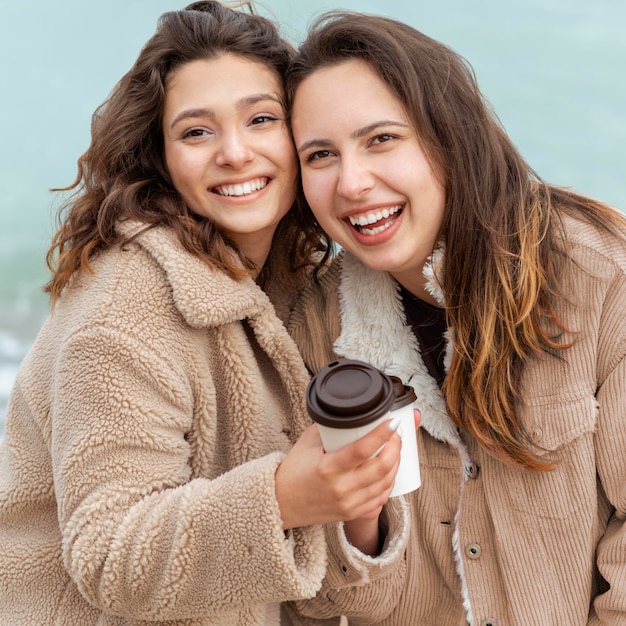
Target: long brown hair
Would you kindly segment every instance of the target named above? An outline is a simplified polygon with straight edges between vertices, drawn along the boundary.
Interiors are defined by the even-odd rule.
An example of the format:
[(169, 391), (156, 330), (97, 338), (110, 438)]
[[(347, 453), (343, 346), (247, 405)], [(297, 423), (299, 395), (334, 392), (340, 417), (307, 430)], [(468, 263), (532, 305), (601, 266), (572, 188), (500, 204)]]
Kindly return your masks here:
[[(236, 278), (246, 275), (255, 267), (214, 224), (190, 211), (173, 186), (164, 159), (162, 120), (166, 81), (171, 72), (185, 64), (198, 59), (216, 58), (225, 53), (235, 54), (263, 64), (276, 74), (281, 84), (295, 49), (280, 36), (275, 25), (264, 17), (230, 9), (218, 1), (193, 2), (183, 10), (164, 13), (159, 19), (156, 31), (142, 49), (134, 65), (115, 86), (108, 98), (93, 114), (90, 146), (78, 161), (78, 174), (72, 186), (54, 191), (73, 191), (61, 206), (58, 216), (59, 226), (47, 254), (47, 262), (53, 274), (45, 289), (54, 304), (74, 274), (80, 270), (89, 272), (92, 256), (107, 248), (125, 243), (115, 231), (116, 221), (135, 218), (150, 227), (165, 225), (173, 229), (183, 246), (212, 266), (221, 269)], [(266, 267), (295, 271), (313, 265), (313, 258), (328, 250), (326, 236), (316, 224), (306, 219), (303, 207), (297, 202), (282, 220), (275, 234), (275, 239), (290, 244), (273, 247)], [(238, 255), (241, 266), (232, 260), (232, 250)], [(267, 280), (267, 270), (261, 275)]]
[(454, 352), (443, 389), (449, 413), (458, 426), (469, 431), (488, 452), (510, 464), (531, 470), (545, 470), (554, 467), (532, 455), (516, 414), (520, 374), (525, 363), (535, 354), (565, 350), (574, 339), (555, 314), (555, 303), (563, 296), (559, 282), (560, 269), (566, 258), (560, 214), (574, 214), (614, 233), (625, 218), (608, 206), (543, 182), (522, 158), (479, 89), (471, 66), (453, 50), (403, 23), (387, 18), (335, 10), (321, 16), (312, 26), (291, 66), (286, 81), (287, 102), (291, 103), (298, 85), (317, 69), (355, 58), (367, 61), (403, 105), (436, 173), (440, 176), (446, 191), (445, 216), (441, 236), (446, 252), (443, 285), (448, 325), (454, 328)]

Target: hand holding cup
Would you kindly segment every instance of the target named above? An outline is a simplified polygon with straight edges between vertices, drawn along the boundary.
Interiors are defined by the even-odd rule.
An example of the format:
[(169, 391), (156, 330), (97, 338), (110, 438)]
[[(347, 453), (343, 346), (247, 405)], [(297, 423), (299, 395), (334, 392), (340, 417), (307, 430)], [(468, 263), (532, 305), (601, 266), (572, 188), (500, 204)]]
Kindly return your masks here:
[(388, 375), (361, 360), (341, 359), (325, 366), (311, 381), (307, 391), (307, 408), (312, 419), (317, 423), (326, 453), (337, 450), (350, 443), (358, 440), (386, 420), (399, 420), (398, 432), (402, 439), (402, 447), (399, 467), (391, 497), (409, 493), (421, 485), (413, 407), (416, 397), (412, 388), (403, 384), (399, 378)]

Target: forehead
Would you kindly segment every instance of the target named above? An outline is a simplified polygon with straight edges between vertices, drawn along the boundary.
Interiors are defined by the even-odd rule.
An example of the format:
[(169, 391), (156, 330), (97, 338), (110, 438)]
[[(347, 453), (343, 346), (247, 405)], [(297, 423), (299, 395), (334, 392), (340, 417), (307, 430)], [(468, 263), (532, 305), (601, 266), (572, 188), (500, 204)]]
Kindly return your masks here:
[(283, 92), (281, 82), (273, 69), (260, 61), (232, 54), (225, 54), (215, 58), (193, 60), (178, 67), (169, 74), (165, 83), (165, 108), (174, 107), (184, 102), (186, 107), (189, 100), (211, 101), (228, 100), (236, 101), (251, 93), (267, 93), (282, 98)]
[(297, 88), (294, 94), (292, 116), (294, 134), (315, 127), (317, 132), (321, 132), (326, 127), (340, 125), (348, 128), (368, 123), (376, 119), (392, 119), (404, 123), (408, 122), (403, 105), (387, 84), (370, 64), (360, 59), (354, 59), (318, 69), (304, 79)]

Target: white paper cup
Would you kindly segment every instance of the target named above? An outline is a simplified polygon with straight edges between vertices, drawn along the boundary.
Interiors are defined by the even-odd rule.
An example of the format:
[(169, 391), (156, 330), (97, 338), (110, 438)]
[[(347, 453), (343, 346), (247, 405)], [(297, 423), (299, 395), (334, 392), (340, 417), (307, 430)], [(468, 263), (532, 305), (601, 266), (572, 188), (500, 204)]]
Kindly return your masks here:
[(400, 425), (397, 432), (401, 436), (402, 444), (400, 462), (394, 485), (390, 497), (402, 495), (413, 491), (421, 486), (421, 478), (419, 462), (413, 403), (415, 398), (412, 388), (403, 386), (407, 394), (406, 401), (399, 399), (390, 412), (391, 418), (400, 418)]
[(324, 367), (312, 380), (307, 391), (307, 407), (312, 418), (317, 424), (325, 451), (329, 452), (337, 450), (359, 439), (387, 420), (400, 418), (398, 432), (402, 439), (401, 457), (397, 475), (390, 498), (416, 490), (421, 484), (413, 406), (416, 397), (412, 388), (404, 385), (399, 378), (387, 375), (367, 363), (348, 359), (342, 359)]

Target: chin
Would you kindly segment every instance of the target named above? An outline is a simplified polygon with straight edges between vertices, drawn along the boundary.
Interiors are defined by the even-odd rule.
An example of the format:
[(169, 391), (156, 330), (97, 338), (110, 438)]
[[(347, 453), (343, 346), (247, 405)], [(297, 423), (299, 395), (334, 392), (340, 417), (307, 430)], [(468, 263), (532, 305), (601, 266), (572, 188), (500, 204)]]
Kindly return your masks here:
[(366, 254), (360, 255), (354, 255), (365, 265), (372, 270), (389, 272), (393, 272), (397, 265), (397, 264), (384, 259), (378, 259), (374, 258), (370, 255)]

